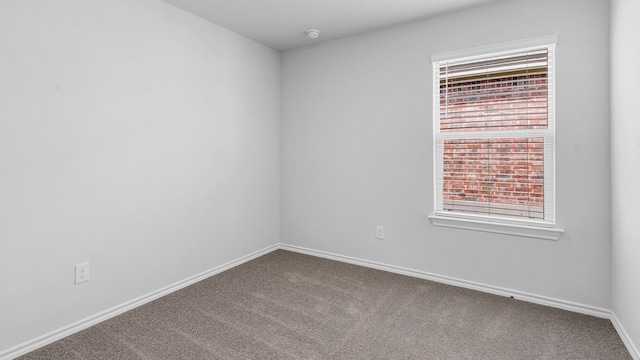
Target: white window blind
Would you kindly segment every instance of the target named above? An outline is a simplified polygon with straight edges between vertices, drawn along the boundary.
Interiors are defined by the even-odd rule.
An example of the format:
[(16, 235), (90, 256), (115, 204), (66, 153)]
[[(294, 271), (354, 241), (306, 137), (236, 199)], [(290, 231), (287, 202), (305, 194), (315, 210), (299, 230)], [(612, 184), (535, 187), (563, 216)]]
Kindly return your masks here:
[(434, 61), (434, 133), (436, 176), (436, 215), (472, 218), (510, 223), (531, 223), (547, 226), (555, 223), (554, 194), (554, 123), (555, 119), (554, 96), (554, 44), (548, 45), (463, 58)]

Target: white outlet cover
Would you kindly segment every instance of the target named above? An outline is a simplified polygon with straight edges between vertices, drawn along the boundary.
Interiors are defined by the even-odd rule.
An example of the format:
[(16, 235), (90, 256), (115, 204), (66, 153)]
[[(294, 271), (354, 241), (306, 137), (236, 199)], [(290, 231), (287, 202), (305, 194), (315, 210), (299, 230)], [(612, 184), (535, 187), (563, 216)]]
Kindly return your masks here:
[(89, 261), (84, 263), (75, 265), (75, 284), (77, 284), (91, 280), (90, 279), (90, 265)]

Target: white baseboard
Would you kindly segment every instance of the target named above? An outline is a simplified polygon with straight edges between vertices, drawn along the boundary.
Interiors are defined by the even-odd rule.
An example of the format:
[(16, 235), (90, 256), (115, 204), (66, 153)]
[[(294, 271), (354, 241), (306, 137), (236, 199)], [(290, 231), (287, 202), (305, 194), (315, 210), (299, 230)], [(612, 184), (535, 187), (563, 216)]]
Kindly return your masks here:
[(631, 339), (618, 318), (616, 314), (612, 310), (611, 315), (612, 315), (611, 320), (615, 328), (629, 352), (634, 360), (640, 360), (640, 352)]
[(173, 284), (134, 299), (89, 317), (56, 330), (8, 349), (4, 351), (0, 352), (0, 360), (7, 360), (12, 359), (73, 334), (135, 308), (200, 281), (234, 267), (278, 249), (280, 245), (276, 244), (211, 269)]
[(390, 272), (428, 280), (455, 286), (479, 291), (507, 297), (561, 309), (607, 319), (611, 319), (611, 310), (592, 306), (548, 297), (505, 288), (474, 282), (441, 275), (386, 264), (347, 256), (295, 246), (284, 244), (280, 244), (281, 249), (353, 264)]

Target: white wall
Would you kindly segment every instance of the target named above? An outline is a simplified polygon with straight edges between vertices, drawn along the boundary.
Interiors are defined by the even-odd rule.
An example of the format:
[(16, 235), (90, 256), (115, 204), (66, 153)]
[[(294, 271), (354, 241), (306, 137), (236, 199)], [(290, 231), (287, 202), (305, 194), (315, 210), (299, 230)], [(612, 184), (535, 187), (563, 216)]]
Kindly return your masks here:
[[(279, 242), (279, 53), (157, 0), (120, 0), (98, 1), (76, 0), (2, 0), (0, 10), (0, 352), (20, 343)], [(74, 286), (74, 264), (91, 261), (92, 281)]]
[(640, 56), (638, 41), (640, 37), (640, 25), (636, 16), (640, 13), (640, 2), (633, 0), (613, 0), (611, 10), (611, 118), (612, 130), (611, 134), (612, 154), (612, 222), (613, 244), (613, 310), (620, 321), (631, 341), (635, 344), (636, 354), (640, 355), (638, 351), (640, 343), (640, 229), (637, 224), (640, 219), (640, 198), (638, 194), (638, 184), (640, 184), (640, 121), (637, 113), (640, 94), (638, 83), (640, 76), (637, 60)]
[[(610, 308), (611, 251), (610, 247), (609, 108), (609, 33), (608, 0), (542, 0), (502, 2), (388, 29), (287, 51), (282, 54), (281, 234), (283, 243), (424, 271), (603, 308)], [(567, 232), (557, 242), (470, 231), (433, 227), (426, 218), (433, 210), (432, 105), (431, 54), (541, 36), (557, 33), (557, 224)], [(374, 225), (385, 225), (386, 240), (374, 239)]]

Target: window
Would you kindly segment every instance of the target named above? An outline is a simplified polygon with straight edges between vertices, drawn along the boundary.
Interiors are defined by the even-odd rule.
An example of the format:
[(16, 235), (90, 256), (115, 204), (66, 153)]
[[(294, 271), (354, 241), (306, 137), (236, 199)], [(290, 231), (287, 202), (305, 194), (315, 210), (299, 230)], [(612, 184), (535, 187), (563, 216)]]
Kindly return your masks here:
[(532, 39), (534, 43), (549, 42), (526, 47), (511, 43), (501, 46), (514, 49), (495, 51), (476, 49), (473, 56), (440, 55), (433, 58), (434, 82), (435, 213), (431, 218), (437, 226), (448, 220), (447, 224), (458, 222), (491, 225), (477, 230), (500, 232), (500, 225), (506, 225), (507, 229), (520, 229), (524, 227), (553, 228), (555, 224), (554, 169), (555, 116), (554, 97), (554, 60), (555, 38)]

